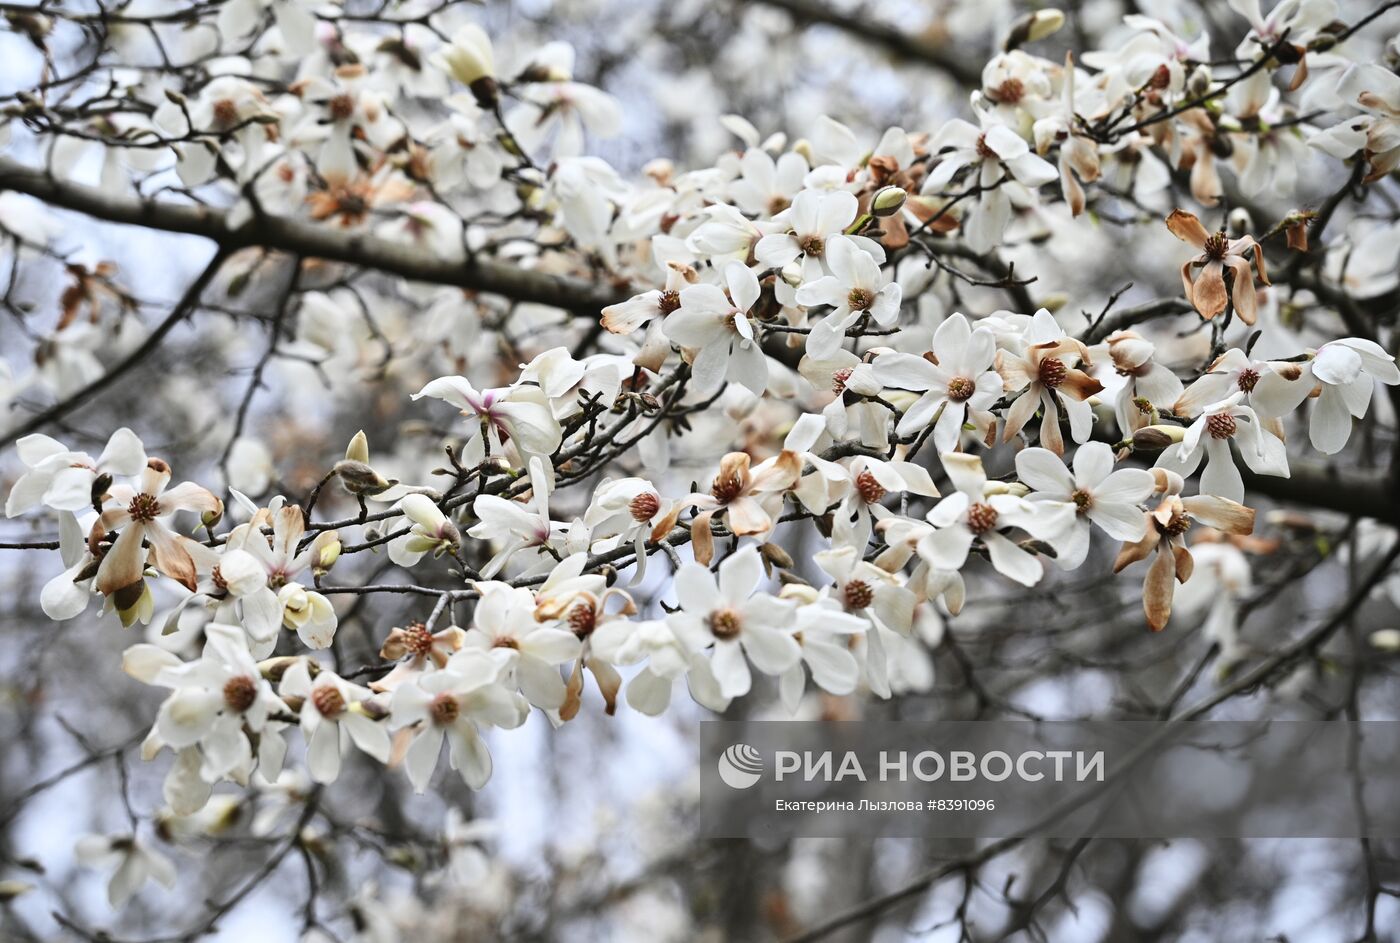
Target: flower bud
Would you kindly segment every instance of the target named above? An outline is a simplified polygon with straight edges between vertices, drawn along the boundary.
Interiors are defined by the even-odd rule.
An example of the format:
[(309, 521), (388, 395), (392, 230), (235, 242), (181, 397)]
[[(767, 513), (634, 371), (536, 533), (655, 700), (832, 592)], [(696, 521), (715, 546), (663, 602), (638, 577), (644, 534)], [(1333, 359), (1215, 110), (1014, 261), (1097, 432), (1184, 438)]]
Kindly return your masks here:
[(363, 430), (359, 430), (351, 439), (345, 452), (345, 459), (351, 461), (367, 464), (369, 463), (369, 450), (366, 436)]
[(476, 84), (483, 79), (491, 79), (494, 86), (495, 64), (490, 37), (477, 25), (469, 23), (459, 28), (453, 35), (450, 43), (442, 48), (433, 58), (434, 64), (445, 71), (462, 84), (472, 88), (473, 94), (477, 93)]
[(313, 562), (313, 575), (318, 580), (327, 573), (338, 559), (343, 546), (334, 532), (330, 532), (332, 538), (320, 547)]
[(1242, 207), (1237, 207), (1229, 213), (1228, 222), (1231, 232), (1238, 236), (1253, 231), (1253, 222), (1250, 213)]
[(1369, 635), (1368, 640), (1371, 646), (1379, 651), (1394, 652), (1400, 651), (1400, 629), (1386, 629), (1376, 630)]
[(363, 462), (346, 459), (334, 465), (334, 471), (340, 478), (347, 490), (356, 495), (373, 495), (383, 492), (397, 482), (385, 479)]
[(1065, 15), (1061, 10), (1054, 8), (1046, 8), (1029, 14), (1023, 17), (1014, 24), (1004, 44), (1004, 50), (1009, 52), (1026, 43), (1043, 40), (1061, 29), (1065, 22)]
[(760, 546), (760, 552), (764, 559), (770, 563), (783, 569), (790, 569), (794, 567), (794, 561), (786, 551), (775, 543), (767, 542)]
[(1159, 451), (1183, 440), (1186, 430), (1182, 426), (1167, 424), (1157, 424), (1144, 427), (1133, 433), (1132, 440), (1134, 449), (1146, 451)]
[(219, 523), (223, 516), (223, 505), (222, 501), (216, 498), (218, 505), (214, 510), (203, 512), (201, 515), (201, 524), (207, 529), (211, 529)]
[(871, 210), (876, 217), (889, 217), (894, 215), (902, 209), (907, 197), (906, 191), (899, 187), (893, 186), (888, 186), (876, 191), (871, 203)]

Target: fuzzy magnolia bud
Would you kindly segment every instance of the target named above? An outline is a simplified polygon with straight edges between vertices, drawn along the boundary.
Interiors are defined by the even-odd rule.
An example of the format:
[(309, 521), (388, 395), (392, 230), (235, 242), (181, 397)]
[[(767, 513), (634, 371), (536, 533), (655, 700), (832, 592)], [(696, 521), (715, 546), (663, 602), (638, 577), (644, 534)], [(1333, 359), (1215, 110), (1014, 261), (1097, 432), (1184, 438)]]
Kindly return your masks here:
[(1228, 222), (1231, 232), (1238, 236), (1253, 231), (1253, 223), (1252, 218), (1248, 211), (1241, 207), (1237, 207), (1229, 213)]
[(894, 215), (902, 209), (907, 197), (906, 191), (899, 187), (893, 186), (888, 186), (876, 191), (871, 203), (871, 211), (877, 217), (889, 217)]
[(365, 463), (347, 459), (337, 463), (333, 470), (339, 477), (347, 490), (356, 495), (373, 495), (385, 491), (396, 482), (385, 479)]
[(1065, 22), (1065, 15), (1060, 9), (1048, 8), (1028, 14), (1023, 17), (1013, 26), (1004, 46), (1005, 51), (1011, 51), (1026, 43), (1043, 40), (1061, 29)]

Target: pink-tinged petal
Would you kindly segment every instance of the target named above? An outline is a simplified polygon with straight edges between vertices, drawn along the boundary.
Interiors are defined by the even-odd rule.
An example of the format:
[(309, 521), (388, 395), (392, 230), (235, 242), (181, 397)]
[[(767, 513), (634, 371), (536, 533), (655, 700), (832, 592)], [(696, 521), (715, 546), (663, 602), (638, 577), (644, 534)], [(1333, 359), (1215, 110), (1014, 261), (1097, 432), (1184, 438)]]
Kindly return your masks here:
[(215, 513), (222, 510), (222, 502), (212, 492), (192, 482), (184, 482), (160, 494), (160, 502), (163, 514), (181, 510), (195, 511), (201, 513)]

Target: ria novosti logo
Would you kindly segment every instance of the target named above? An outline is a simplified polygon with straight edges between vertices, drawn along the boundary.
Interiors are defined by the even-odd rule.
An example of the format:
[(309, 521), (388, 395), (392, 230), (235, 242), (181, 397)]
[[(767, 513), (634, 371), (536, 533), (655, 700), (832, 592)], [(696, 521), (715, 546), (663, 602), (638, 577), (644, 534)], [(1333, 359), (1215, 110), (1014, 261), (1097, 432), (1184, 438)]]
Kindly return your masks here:
[(722, 753), (718, 762), (719, 775), (725, 784), (736, 789), (745, 789), (754, 785), (761, 777), (764, 766), (762, 757), (758, 750), (751, 746), (741, 743), (732, 745)]

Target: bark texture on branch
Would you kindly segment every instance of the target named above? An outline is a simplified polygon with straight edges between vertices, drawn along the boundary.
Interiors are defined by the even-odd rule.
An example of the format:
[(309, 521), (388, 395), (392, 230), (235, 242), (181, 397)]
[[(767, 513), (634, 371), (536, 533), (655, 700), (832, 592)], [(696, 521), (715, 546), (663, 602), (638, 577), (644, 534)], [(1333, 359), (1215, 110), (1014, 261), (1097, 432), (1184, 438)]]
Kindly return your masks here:
[(59, 180), (41, 170), (0, 156), (0, 189), (31, 195), (51, 205), (76, 211), (106, 221), (204, 237), (229, 250), (261, 246), (303, 256), (363, 266), (395, 274), (413, 281), (448, 285), (595, 315), (599, 309), (628, 296), (590, 282), (531, 270), (481, 256), (465, 262), (444, 260), (409, 246), (359, 232), (350, 232), (287, 218), (263, 216), (236, 228), (229, 226), (226, 213), (214, 208), (113, 194), (96, 187)]

